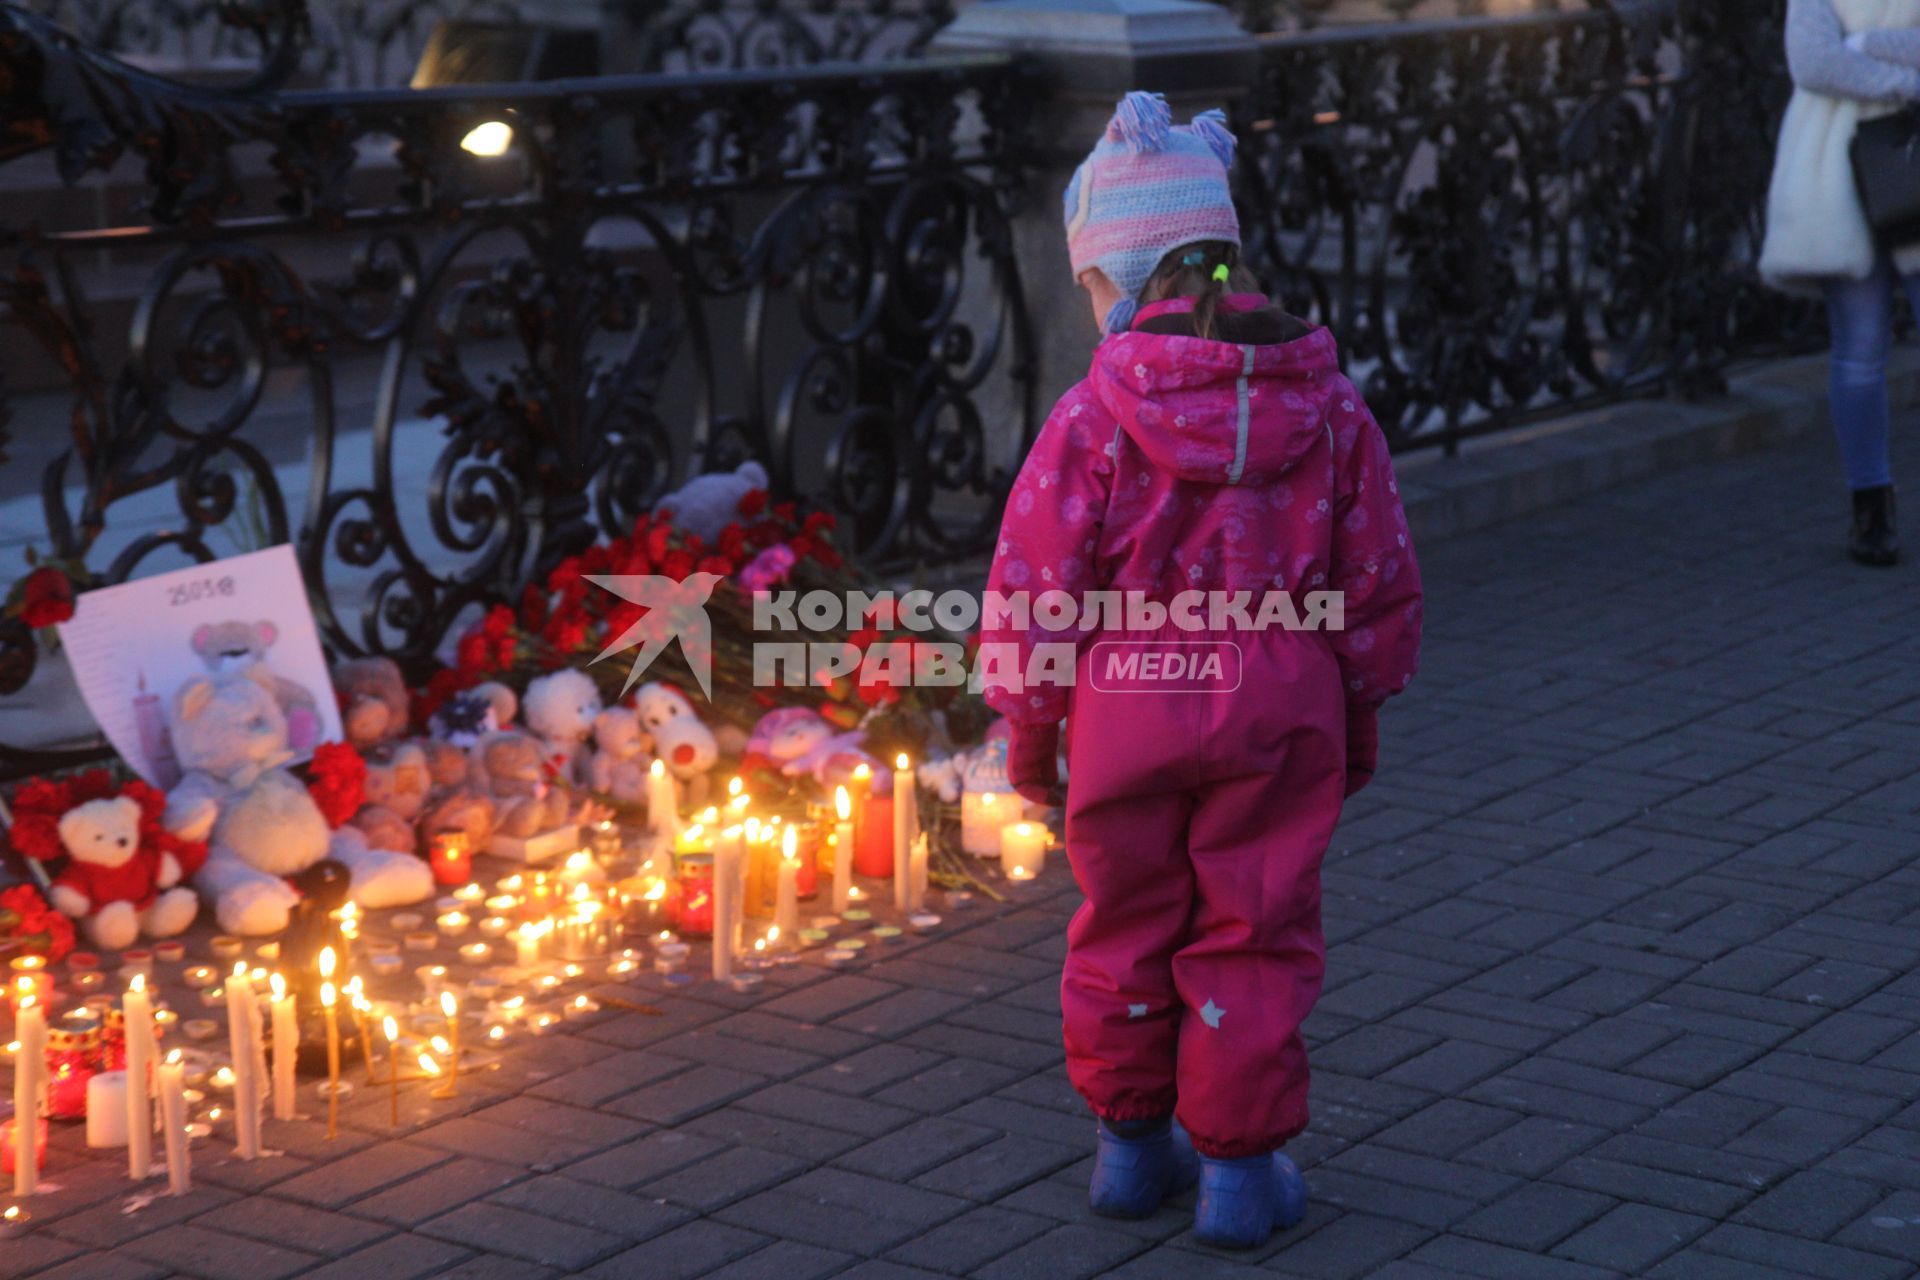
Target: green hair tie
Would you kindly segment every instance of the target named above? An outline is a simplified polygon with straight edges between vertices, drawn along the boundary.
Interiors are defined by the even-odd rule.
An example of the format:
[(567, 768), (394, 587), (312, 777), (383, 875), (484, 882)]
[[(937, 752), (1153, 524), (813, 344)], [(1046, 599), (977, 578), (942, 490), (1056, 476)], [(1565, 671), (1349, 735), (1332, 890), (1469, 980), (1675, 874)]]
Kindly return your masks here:
[(1212, 280), (1223, 284), (1228, 281), (1230, 274), (1230, 269), (1227, 264), (1223, 263), (1216, 266), (1212, 274)]

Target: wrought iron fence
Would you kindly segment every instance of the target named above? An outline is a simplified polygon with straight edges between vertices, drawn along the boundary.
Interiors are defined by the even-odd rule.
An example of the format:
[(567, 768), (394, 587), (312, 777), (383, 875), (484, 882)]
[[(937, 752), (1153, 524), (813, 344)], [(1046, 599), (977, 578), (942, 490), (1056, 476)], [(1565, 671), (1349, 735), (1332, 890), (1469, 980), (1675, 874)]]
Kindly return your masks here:
[(1580, 10), (1597, 0), (1220, 0), (1247, 31), (1258, 33), (1308, 30), (1329, 25), (1360, 26), (1391, 22), (1456, 19)]
[(1242, 149), (1240, 197), (1249, 261), (1281, 298), (1339, 334), (1345, 359), (1397, 448), (1443, 443), (1593, 401), (1660, 390), (1714, 387), (1728, 360), (1804, 347), (1821, 334), (1816, 313), (1764, 290), (1756, 276), (1775, 123), (1789, 91), (1780, 36), (1781, 5), (1715, 0), (1658, 0), (1589, 11), (1268, 37), (1259, 85), (1236, 109)]
[[(206, 559), (238, 545), (295, 542), (327, 642), (337, 650), (424, 658), (466, 606), (503, 599), (603, 532), (623, 531), (669, 487), (699, 470), (760, 457), (780, 492), (806, 492), (840, 514), (845, 535), (873, 563), (959, 556), (991, 538), (1001, 499), (1034, 429), (1029, 332), (1003, 202), (1019, 171), (1013, 129), (1023, 73), (997, 57), (715, 76), (642, 76), (470, 90), (318, 91), (237, 95), (161, 81), (89, 49), (19, 10), (0, 7), (0, 56), (17, 98), (43, 107), (0, 133), (0, 162), (47, 144), (71, 178), (143, 165), (142, 212), (95, 227), (0, 229), (0, 304), (64, 383), (36, 398), (30, 454), (60, 417), (72, 447), (47, 451), (41, 494), (51, 555), (88, 562), (103, 581), (122, 581), (154, 557)], [(2, 637), (16, 686), (33, 644), (18, 627)], [(137, 286), (117, 313), (92, 294), (130, 280)]]

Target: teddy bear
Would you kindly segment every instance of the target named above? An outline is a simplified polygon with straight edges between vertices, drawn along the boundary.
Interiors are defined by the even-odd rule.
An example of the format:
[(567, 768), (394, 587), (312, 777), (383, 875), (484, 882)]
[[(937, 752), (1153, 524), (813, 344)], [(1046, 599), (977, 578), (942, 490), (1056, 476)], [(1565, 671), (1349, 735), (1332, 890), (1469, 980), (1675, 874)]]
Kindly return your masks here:
[(272, 673), (265, 663), (266, 652), (278, 639), (278, 628), (270, 621), (253, 622), (229, 621), (202, 625), (193, 632), (190, 643), (210, 674), (221, 675), (256, 669), (263, 672), (287, 726), (288, 744), (295, 754), (305, 753), (318, 742), (321, 726), (314, 697), (305, 686)]
[(526, 728), (542, 742), (546, 761), (558, 778), (570, 782), (580, 782), (584, 775), (582, 751), (593, 732), (594, 722), (603, 705), (598, 687), (592, 678), (577, 670), (566, 668), (533, 679), (528, 685), (521, 706)]
[(416, 850), (418, 845), (417, 824), (435, 784), (426, 748), (421, 744), (408, 742), (393, 748), (384, 759), (367, 761), (363, 805), (350, 822), (365, 834), (371, 847), (395, 850)]
[(588, 761), (587, 784), (592, 791), (611, 798), (618, 805), (630, 807), (644, 806), (647, 796), (650, 739), (642, 727), (639, 713), (631, 708), (613, 707), (601, 711), (593, 721), (594, 747)]
[(498, 682), (484, 682), (452, 695), (428, 720), (428, 731), (433, 740), (451, 743), (463, 751), (469, 751), (489, 734), (511, 728), (518, 711), (518, 700), (511, 688)]
[(572, 803), (566, 790), (550, 785), (544, 766), (543, 748), (538, 740), (523, 732), (510, 730), (490, 735), (476, 747), (472, 763), (474, 782), (494, 801), (494, 833), (521, 839), (539, 835), (567, 824), (571, 820)]
[(715, 540), (726, 526), (738, 519), (741, 499), (751, 491), (767, 489), (769, 482), (768, 472), (761, 463), (748, 459), (730, 472), (710, 472), (693, 477), (678, 489), (660, 498), (652, 509), (655, 516), (670, 515), (675, 525), (707, 542)]
[(364, 754), (404, 737), (409, 725), (411, 698), (398, 665), (390, 657), (374, 656), (341, 662), (333, 669), (332, 678), (341, 706), (344, 740)]
[(350, 824), (333, 831), (305, 786), (283, 766), (293, 755), (270, 673), (256, 664), (223, 675), (193, 677), (176, 692), (168, 709), (170, 730), (185, 775), (167, 797), (166, 828), (178, 837), (209, 839), (208, 856), (191, 882), (212, 905), (220, 928), (231, 935), (254, 936), (282, 931), (299, 896), (287, 881), (325, 858), (334, 857), (349, 869), (353, 900), (366, 909), (417, 903), (434, 893), (431, 868), (412, 853), (371, 847), (364, 833)]
[(460, 832), (467, 836), (470, 849), (484, 849), (495, 830), (496, 804), (492, 797), (465, 787), (436, 793), (420, 817), (417, 828), (423, 840), (431, 841), (433, 836), (447, 832)]
[(690, 783), (689, 791), (700, 791), (704, 799), (705, 775), (718, 758), (718, 744), (714, 734), (697, 716), (689, 700), (675, 687), (659, 682), (647, 682), (636, 691), (635, 704), (643, 729), (653, 738), (653, 752), (679, 780)]
[(69, 862), (52, 883), (51, 900), (58, 911), (80, 921), (95, 948), (114, 952), (128, 948), (143, 935), (160, 939), (181, 933), (194, 921), (199, 903), (193, 891), (179, 883), (188, 870), (172, 850), (159, 848), (145, 838), (141, 803), (128, 794), (87, 800), (60, 816), (57, 832)]
[(759, 757), (788, 777), (809, 776), (826, 786), (845, 783), (857, 767), (864, 763), (877, 773), (881, 763), (862, 749), (863, 735), (857, 732), (840, 732), (816, 711), (805, 707), (784, 707), (765, 713), (756, 724), (747, 746), (747, 758)]

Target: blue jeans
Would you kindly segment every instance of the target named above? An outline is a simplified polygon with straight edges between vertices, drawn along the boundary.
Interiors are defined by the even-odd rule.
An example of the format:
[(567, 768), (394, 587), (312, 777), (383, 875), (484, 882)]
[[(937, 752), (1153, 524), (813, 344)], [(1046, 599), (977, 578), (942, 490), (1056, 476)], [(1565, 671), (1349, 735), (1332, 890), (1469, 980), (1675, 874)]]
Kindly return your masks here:
[[(1828, 281), (1825, 293), (1832, 337), (1830, 369), (1830, 405), (1844, 467), (1850, 487), (1858, 491), (1892, 483), (1889, 455), (1889, 409), (1886, 368), (1892, 338), (1895, 268), (1884, 253), (1869, 276), (1859, 280), (1839, 279)], [(1898, 279), (1920, 314), (1920, 271)]]

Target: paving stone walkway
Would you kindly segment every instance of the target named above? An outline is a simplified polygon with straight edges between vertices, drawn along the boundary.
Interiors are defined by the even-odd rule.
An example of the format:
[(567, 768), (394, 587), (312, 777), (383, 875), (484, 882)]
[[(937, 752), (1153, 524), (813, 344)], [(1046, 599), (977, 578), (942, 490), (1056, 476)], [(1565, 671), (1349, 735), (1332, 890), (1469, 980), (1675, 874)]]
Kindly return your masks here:
[(1253, 1255), (1217, 1255), (1193, 1243), (1184, 1205), (1137, 1225), (1097, 1221), (1083, 1208), (1090, 1125), (1061, 1072), (1056, 975), (1075, 890), (1057, 868), (1005, 910), (949, 914), (953, 929), (850, 973), (784, 970), (762, 995), (639, 985), (664, 1016), (612, 1011), (520, 1049), (456, 1106), (409, 1095), (397, 1137), (377, 1096), (350, 1105), (337, 1144), (309, 1124), (269, 1128), (283, 1154), (248, 1165), (203, 1154), (194, 1194), (126, 1212), (126, 1185), (106, 1163), (65, 1170), (32, 1235), (0, 1241), (0, 1277), (548, 1276), (1022, 1280), (1451, 1277), (1894, 1280), (1920, 1266), (1920, 568), (1868, 575), (1841, 562), (1831, 450), (1812, 445), (1658, 480), (1426, 550), (1432, 637), (1421, 681), (1387, 716), (1384, 772), (1342, 825), (1324, 877), (1330, 988), (1313, 1020), (1314, 1127), (1296, 1146), (1316, 1202), (1307, 1223)]

